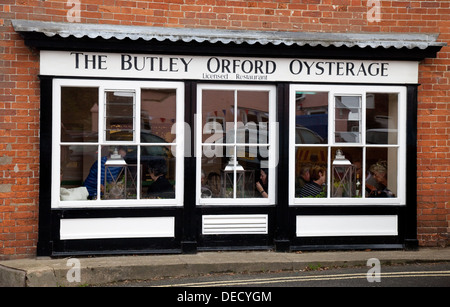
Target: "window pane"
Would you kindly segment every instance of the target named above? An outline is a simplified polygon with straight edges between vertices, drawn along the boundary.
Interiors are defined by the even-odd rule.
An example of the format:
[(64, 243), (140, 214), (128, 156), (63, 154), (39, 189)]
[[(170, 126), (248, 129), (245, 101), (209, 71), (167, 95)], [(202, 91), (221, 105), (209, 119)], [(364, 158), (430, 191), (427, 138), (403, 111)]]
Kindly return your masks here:
[[(135, 147), (123, 147), (118, 145), (116, 146), (103, 146), (100, 164), (100, 193), (103, 199), (136, 199), (136, 173), (137, 171), (136, 164), (131, 163), (127, 160), (130, 153), (136, 150)], [(89, 193), (89, 199), (97, 199), (98, 193), (98, 174), (99, 168), (97, 158), (97, 153), (90, 155), (87, 160), (84, 175), (84, 185), (87, 189)]]
[(140, 159), (142, 170), (142, 181), (141, 190), (142, 198), (161, 199), (171, 199), (175, 198), (175, 169), (176, 163), (175, 158), (171, 153), (170, 147), (164, 146), (141, 146), (141, 155)]
[(221, 190), (222, 186), (221, 182), (221, 178), (220, 174), (215, 171), (206, 172), (206, 171), (202, 169), (201, 178), (201, 197), (204, 198), (215, 198), (222, 197), (221, 194)]
[(234, 100), (235, 92), (227, 90), (203, 90), (202, 93), (202, 142), (207, 143), (234, 143), (234, 111), (235, 113)]
[[(102, 174), (102, 189), (103, 195), (102, 199), (137, 199), (137, 165), (135, 159), (136, 146), (130, 146), (126, 147), (120, 146), (103, 146), (102, 149)], [(103, 167), (104, 169), (104, 175), (103, 172)]]
[(239, 146), (236, 151), (237, 157), (234, 156), (234, 147), (216, 146), (216, 156), (207, 156), (203, 155), (201, 169), (202, 173), (201, 198), (214, 198), (218, 197), (229, 198), (244, 198), (263, 197), (256, 191), (256, 182), (260, 181), (265, 191), (268, 192), (268, 171), (264, 169), (266, 178), (261, 178), (261, 166), (264, 166), (259, 157), (256, 149), (254, 154), (250, 147)]
[(93, 197), (97, 195), (96, 185), (97, 181), (97, 176), (93, 182), (95, 187), (91, 189), (91, 187), (84, 184), (85, 180), (88, 176), (92, 165), (97, 159), (97, 154), (98, 146), (71, 145), (69, 146), (61, 146), (60, 186), (60, 200), (64, 201), (73, 200), (87, 200), (89, 196)]
[[(260, 182), (264, 191), (268, 192), (268, 172), (267, 168), (268, 164), (268, 146), (240, 146), (236, 147), (236, 162), (234, 155), (234, 146), (211, 146), (203, 145), (202, 168), (202, 185), (201, 192), (202, 198), (218, 197), (233, 198), (245, 198), (262, 197), (260, 192), (256, 190), (256, 182)], [(262, 169), (266, 178), (260, 178)], [(236, 174), (236, 182), (233, 180)], [(236, 195), (233, 194), (236, 189)]]
[(367, 94), (366, 99), (366, 124), (367, 128), (366, 133), (366, 143), (371, 144), (397, 144), (398, 114), (398, 94), (378, 93), (374, 93), (372, 94)]
[(176, 90), (172, 89), (142, 89), (141, 94), (141, 117), (140, 121), (141, 129), (141, 142), (146, 143), (172, 143), (177, 136), (171, 130), (173, 125), (176, 121)]
[[(216, 146), (207, 146), (203, 146), (202, 154), (201, 169), (202, 176), (201, 181), (201, 198), (212, 198), (225, 197), (232, 198), (234, 194), (233, 177), (225, 176), (224, 170), (230, 159), (230, 158), (234, 156), (234, 147)], [(224, 183), (226, 178), (228, 182)]]
[[(242, 198), (263, 197), (260, 191), (265, 191), (264, 197), (268, 196), (269, 177), (268, 164), (268, 154), (269, 150), (268, 146), (239, 146), (236, 148), (237, 152), (237, 169), (236, 173), (237, 175), (236, 179), (237, 198)], [(258, 183), (261, 185), (259, 188), (255, 185)]]
[(359, 143), (361, 139), (361, 96), (335, 96), (335, 143)]
[(61, 87), (61, 142), (98, 142), (98, 88), (76, 87)]
[(238, 112), (237, 121), (237, 143), (268, 144), (268, 139), (269, 101), (269, 95), (267, 91), (237, 91), (237, 108)]
[(397, 148), (368, 148), (366, 154), (367, 158), (366, 165), (366, 173), (367, 175), (365, 183), (366, 197), (396, 197), (397, 193), (397, 171), (398, 169)]
[(109, 92), (106, 92), (105, 103), (105, 141), (134, 141), (134, 97), (135, 96), (134, 92), (126, 91), (113, 91)]
[(328, 92), (296, 92), (296, 116), (295, 120), (296, 124), (296, 144), (318, 144), (327, 143), (328, 137)]
[(296, 151), (295, 160), (295, 197), (326, 197), (327, 193), (326, 185), (327, 167), (327, 155), (328, 149), (325, 147), (298, 147)]
[(343, 148), (332, 148), (331, 155), (332, 155), (331, 164), (331, 197), (362, 197), (361, 189), (362, 179), (362, 171), (361, 167), (362, 155), (362, 148), (356, 148), (347, 147)]

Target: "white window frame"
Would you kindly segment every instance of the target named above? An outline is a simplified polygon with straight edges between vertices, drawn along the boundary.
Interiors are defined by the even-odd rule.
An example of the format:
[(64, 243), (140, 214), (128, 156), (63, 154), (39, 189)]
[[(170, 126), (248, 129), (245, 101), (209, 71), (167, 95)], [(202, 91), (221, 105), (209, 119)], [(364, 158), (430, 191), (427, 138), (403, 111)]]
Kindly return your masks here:
[[(222, 84), (199, 84), (197, 87), (197, 108), (196, 129), (195, 133), (196, 137), (195, 155), (196, 159), (196, 192), (196, 202), (197, 206), (207, 205), (216, 206), (221, 206), (256, 205), (270, 205), (275, 204), (276, 196), (276, 168), (278, 161), (278, 140), (277, 136), (278, 128), (278, 124), (276, 121), (276, 87), (271, 85), (242, 85), (234, 84), (230, 85)], [(202, 136), (203, 131), (202, 122), (202, 90), (223, 90), (242, 91), (267, 91), (269, 96), (269, 133), (268, 138), (269, 152), (268, 150), (269, 161), (268, 198), (238, 198), (234, 199), (228, 198), (202, 198), (199, 192), (201, 188), (201, 175), (202, 145), (213, 145), (210, 143), (202, 143)], [(236, 146), (247, 146), (248, 144), (243, 144), (237, 143)], [(260, 174), (255, 174), (255, 184)], [(235, 122), (237, 117), (236, 106), (235, 107)]]
[[(137, 81), (89, 79), (53, 79), (52, 133), (52, 177), (51, 184), (52, 208), (82, 208), (123, 207), (127, 208), (134, 207), (183, 206), (184, 174), (184, 83), (180, 82)], [(175, 198), (171, 199), (135, 199), (103, 200), (99, 198), (95, 200), (69, 201), (60, 201), (60, 173), (61, 145), (76, 145), (109, 146), (113, 144), (118, 144), (126, 146), (136, 146), (139, 154), (141, 146), (149, 145), (154, 146), (162, 145), (171, 147), (175, 146), (175, 150), (171, 150), (176, 160), (176, 168), (175, 172), (176, 180)], [(104, 106), (105, 92), (111, 90), (123, 90), (135, 92), (135, 115), (137, 121), (141, 117), (136, 115), (140, 113), (141, 89), (172, 89), (176, 90), (176, 118), (175, 123), (180, 123), (171, 128), (176, 134), (176, 139), (171, 143), (140, 143), (140, 137), (141, 125), (135, 123), (134, 141), (106, 141), (104, 135)], [(66, 86), (75, 87), (87, 87), (98, 88), (98, 102), (99, 108), (98, 121), (99, 129), (98, 142), (61, 142), (61, 88)], [(139, 178), (137, 188), (137, 194), (140, 195), (141, 184)], [(140, 156), (138, 153), (138, 171), (139, 173)], [(98, 162), (102, 158), (99, 150), (98, 157)]]
[[(376, 86), (344, 85), (320, 85), (290, 84), (289, 119), (289, 206), (316, 205), (320, 206), (335, 205), (406, 205), (406, 87), (400, 86)], [(304, 144), (301, 146), (310, 147), (327, 147), (327, 186), (329, 191), (331, 182), (331, 171), (330, 167), (333, 157), (331, 157), (331, 149), (338, 147), (344, 149), (347, 147), (355, 147), (368, 148), (370, 147), (397, 148), (397, 197), (393, 198), (331, 198), (328, 192), (327, 198), (295, 198), (295, 152), (297, 147), (295, 143), (295, 114), (296, 102), (295, 100), (297, 91), (307, 91), (328, 92), (328, 144)], [(377, 145), (365, 143), (366, 133), (366, 93), (387, 93), (398, 94), (398, 137), (397, 144), (383, 144)], [(362, 100), (361, 113), (361, 138), (359, 143), (343, 143), (335, 142), (334, 133), (334, 96), (347, 96), (361, 95)], [(363, 162), (363, 175), (366, 171), (366, 166)], [(367, 160), (363, 149), (363, 161)]]

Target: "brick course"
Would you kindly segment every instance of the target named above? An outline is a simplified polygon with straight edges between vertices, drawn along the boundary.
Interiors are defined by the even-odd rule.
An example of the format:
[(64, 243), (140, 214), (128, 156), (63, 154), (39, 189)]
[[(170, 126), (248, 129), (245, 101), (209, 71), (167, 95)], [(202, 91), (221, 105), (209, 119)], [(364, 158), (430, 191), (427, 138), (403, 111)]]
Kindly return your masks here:
[[(143, 0), (131, 1), (109, 0), (81, 0), (71, 2), (79, 3), (81, 22), (172, 27), (294, 31), (338, 32), (382, 32), (439, 33), (439, 40), (450, 44), (450, 0), (380, 1), (380, 22), (368, 22), (368, 13), (374, 7), (368, 7), (367, 0), (280, 0), (264, 1), (200, 0)], [(38, 213), (39, 175), (39, 103), (40, 99), (38, 74), (39, 70), (39, 59), (37, 51), (29, 49), (11, 26), (11, 20), (16, 19), (67, 22), (68, 13), (72, 8), (68, 0), (2, 0), (0, 4), (0, 259), (31, 257), (36, 253)], [(418, 138), (417, 188), (418, 198), (418, 238), (421, 246), (442, 246), (450, 243), (450, 137), (450, 46), (442, 48), (436, 59), (426, 59), (420, 65), (419, 79)]]

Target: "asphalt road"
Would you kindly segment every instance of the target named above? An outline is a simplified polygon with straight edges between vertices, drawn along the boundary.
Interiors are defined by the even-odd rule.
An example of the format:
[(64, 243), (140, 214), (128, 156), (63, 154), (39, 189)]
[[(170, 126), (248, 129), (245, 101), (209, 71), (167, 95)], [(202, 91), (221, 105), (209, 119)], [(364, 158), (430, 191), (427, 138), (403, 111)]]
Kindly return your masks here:
[[(253, 287), (257, 288), (266, 287), (380, 287), (450, 287), (450, 263), (424, 263), (418, 264), (393, 265), (376, 267), (354, 267), (344, 268), (310, 267), (302, 271), (260, 273), (256, 274), (215, 274), (203, 276), (141, 281), (129, 281), (108, 285), (114, 287), (180, 287), (184, 288), (189, 287), (225, 288), (230, 287)], [(179, 292), (185, 296), (190, 293)], [(187, 296), (181, 299), (188, 299)]]

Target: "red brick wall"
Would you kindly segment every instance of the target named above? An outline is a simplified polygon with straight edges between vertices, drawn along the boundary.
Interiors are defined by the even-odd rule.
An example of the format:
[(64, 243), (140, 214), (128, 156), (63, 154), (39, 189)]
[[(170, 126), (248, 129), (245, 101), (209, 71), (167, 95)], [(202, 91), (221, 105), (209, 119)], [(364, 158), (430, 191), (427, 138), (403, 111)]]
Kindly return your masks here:
[[(401, 32), (440, 33), (439, 40), (450, 43), (450, 0), (415, 0), (409, 1), (393, 0), (371, 1), (380, 4), (380, 21), (368, 22), (376, 7), (368, 7), (368, 0), (280, 0), (264, 1), (188, 0), (122, 1), (118, 0), (1, 0), (0, 5), (0, 208), (0, 259), (8, 259), (34, 256), (37, 242), (39, 159), (39, 105), (38, 56), (36, 52), (25, 47), (22, 38), (12, 30), (11, 19), (22, 19), (67, 22), (67, 14), (73, 6), (67, 3), (79, 3), (81, 22), (174, 27), (191, 27), (260, 30), (343, 32)], [(450, 80), (450, 47), (444, 47), (436, 59), (426, 59), (420, 66), (420, 77), (418, 123), (418, 237), (422, 246), (441, 246), (449, 243), (450, 215)]]

